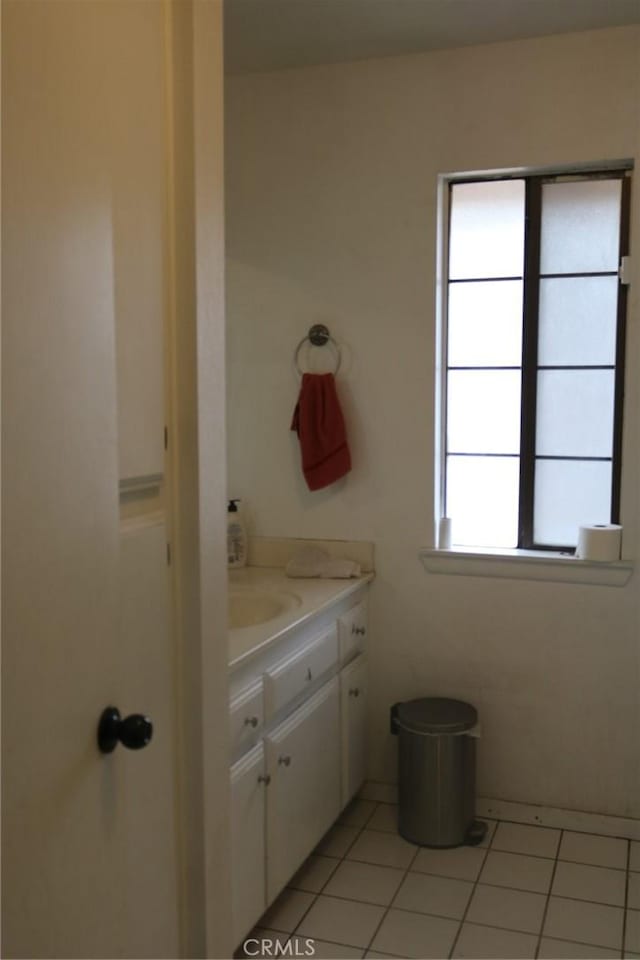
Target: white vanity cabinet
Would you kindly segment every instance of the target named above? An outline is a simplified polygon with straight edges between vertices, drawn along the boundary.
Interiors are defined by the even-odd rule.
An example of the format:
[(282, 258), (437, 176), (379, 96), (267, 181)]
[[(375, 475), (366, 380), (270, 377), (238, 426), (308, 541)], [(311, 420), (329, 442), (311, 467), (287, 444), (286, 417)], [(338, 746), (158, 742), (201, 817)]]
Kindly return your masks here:
[(298, 869), (361, 786), (365, 775), (367, 664), (363, 652), (367, 628), (366, 586), (362, 586), (334, 605), (319, 611), (232, 669), (230, 710), (231, 766), (233, 928), (237, 945), (241, 942)]
[(362, 653), (358, 657), (340, 671), (341, 728), (341, 807), (346, 806), (363, 784), (366, 771), (366, 737), (368, 677), (368, 667), (366, 657)]
[(265, 773), (264, 748), (261, 742), (234, 764), (231, 770), (231, 838), (232, 860), (232, 923), (235, 940), (238, 943), (264, 911), (267, 905), (265, 883), (265, 794), (267, 779)]
[(270, 778), (267, 794), (266, 821), (267, 871), (267, 895), (270, 903), (276, 897), (338, 816), (341, 808), (340, 773), (339, 684), (335, 677), (265, 738), (267, 774)]

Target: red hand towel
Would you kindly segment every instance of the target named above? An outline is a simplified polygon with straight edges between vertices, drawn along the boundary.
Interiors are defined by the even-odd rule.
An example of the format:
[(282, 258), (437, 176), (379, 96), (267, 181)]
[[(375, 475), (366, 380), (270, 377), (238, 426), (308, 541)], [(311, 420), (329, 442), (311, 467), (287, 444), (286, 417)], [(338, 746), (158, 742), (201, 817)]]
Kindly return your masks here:
[(318, 490), (333, 483), (351, 470), (351, 458), (347, 442), (345, 424), (336, 391), (333, 373), (319, 374), (304, 373), (299, 396), (294, 412), (291, 427), (297, 433), (300, 441), (303, 473), (310, 490)]

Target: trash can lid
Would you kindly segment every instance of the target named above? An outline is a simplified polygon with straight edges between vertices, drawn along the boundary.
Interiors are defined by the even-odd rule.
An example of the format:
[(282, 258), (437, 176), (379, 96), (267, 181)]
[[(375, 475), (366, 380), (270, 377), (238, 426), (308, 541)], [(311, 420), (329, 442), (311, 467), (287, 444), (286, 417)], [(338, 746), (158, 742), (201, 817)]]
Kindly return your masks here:
[(460, 733), (470, 729), (477, 723), (477, 710), (471, 705), (461, 701), (444, 698), (421, 698), (397, 704), (397, 721), (401, 727), (412, 732), (430, 734), (449, 734)]

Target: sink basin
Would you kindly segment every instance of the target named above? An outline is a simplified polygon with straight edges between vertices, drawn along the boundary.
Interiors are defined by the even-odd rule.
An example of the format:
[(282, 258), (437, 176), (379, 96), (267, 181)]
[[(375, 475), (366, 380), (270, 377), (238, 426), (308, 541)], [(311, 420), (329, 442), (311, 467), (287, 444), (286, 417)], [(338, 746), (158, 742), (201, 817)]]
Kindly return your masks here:
[(296, 595), (282, 592), (263, 592), (251, 590), (232, 590), (229, 595), (228, 606), (228, 616), (230, 629), (244, 628), (266, 622), (299, 605), (301, 601)]

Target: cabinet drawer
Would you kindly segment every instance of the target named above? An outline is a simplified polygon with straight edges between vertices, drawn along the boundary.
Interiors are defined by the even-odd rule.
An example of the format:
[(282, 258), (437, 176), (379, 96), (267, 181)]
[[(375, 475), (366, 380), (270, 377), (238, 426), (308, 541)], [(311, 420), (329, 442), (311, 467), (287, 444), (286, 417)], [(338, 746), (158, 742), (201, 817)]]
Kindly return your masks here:
[(338, 627), (340, 654), (340, 661), (343, 665), (364, 649), (367, 632), (367, 601), (363, 599), (338, 619)]
[(264, 695), (263, 682), (259, 680), (233, 698), (230, 703), (230, 748), (232, 757), (237, 756), (243, 749), (247, 749), (255, 743), (264, 722)]
[(288, 703), (292, 701), (307, 689), (311, 687), (317, 679), (334, 667), (337, 662), (338, 647), (336, 626), (334, 626), (302, 649), (284, 660), (266, 673), (264, 678), (265, 694), (265, 712), (267, 718), (271, 718)]

